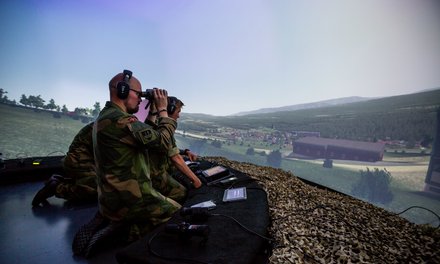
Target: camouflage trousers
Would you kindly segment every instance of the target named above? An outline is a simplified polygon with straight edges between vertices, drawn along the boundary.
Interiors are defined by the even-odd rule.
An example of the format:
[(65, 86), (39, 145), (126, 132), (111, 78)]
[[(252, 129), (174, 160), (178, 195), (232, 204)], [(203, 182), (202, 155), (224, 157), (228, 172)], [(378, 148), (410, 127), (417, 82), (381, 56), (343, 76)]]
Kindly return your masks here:
[(96, 174), (93, 170), (88, 172), (68, 173), (66, 178), (56, 187), (55, 194), (56, 197), (65, 199), (69, 201), (80, 202), (89, 202), (97, 200), (97, 191)]
[(167, 171), (163, 171), (163, 172), (151, 176), (152, 183), (153, 187), (163, 195), (176, 201), (180, 203), (182, 203), (185, 201), (187, 193), (187, 189), (181, 184), (172, 177)]
[(149, 188), (146, 183), (143, 187), (141, 187), (143, 195), (142, 203), (133, 206), (128, 213), (125, 220), (128, 225), (128, 234), (127, 241), (130, 242), (137, 240), (149, 233), (157, 226), (168, 221), (182, 206), (172, 198), (173, 197), (182, 198), (182, 189), (177, 186), (177, 188), (173, 188), (169, 186), (165, 189), (170, 196), (165, 196), (155, 188)]
[[(174, 179), (168, 172), (164, 171), (158, 173), (156, 170), (155, 175), (151, 175), (152, 187), (163, 196), (163, 200), (160, 204), (152, 203), (149, 211), (153, 211), (162, 215), (159, 217), (151, 217), (146, 221), (135, 221), (130, 223), (128, 235), (128, 243), (139, 239), (149, 233), (159, 224), (167, 222), (172, 216), (175, 213), (180, 209), (181, 205), (186, 199), (187, 192), (186, 188)], [(155, 210), (151, 207), (157, 206)], [(141, 210), (143, 209), (139, 208), (137, 209)]]

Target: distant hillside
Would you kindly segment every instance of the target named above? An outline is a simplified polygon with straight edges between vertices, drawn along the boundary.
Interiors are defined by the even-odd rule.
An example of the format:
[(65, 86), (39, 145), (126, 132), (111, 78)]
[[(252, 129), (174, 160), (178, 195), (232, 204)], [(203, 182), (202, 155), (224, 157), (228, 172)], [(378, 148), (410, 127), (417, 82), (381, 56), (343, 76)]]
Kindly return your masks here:
[(242, 116), (229, 116), (223, 117), (203, 115), (194, 116), (190, 114), (184, 113), (179, 121), (179, 129), (190, 131), (197, 131), (201, 132), (210, 131), (217, 128), (226, 127), (243, 130), (265, 128), (274, 128), (278, 131), (287, 132), (296, 131), (319, 131), (322, 137), (347, 139), (364, 140), (383, 139), (387, 138), (417, 141), (427, 136), (434, 135), (434, 125), (436, 121), (436, 112), (440, 105), (440, 89), (436, 89), (418, 93), (373, 99), (363, 101), (315, 108), (274, 112), (270, 113), (250, 114)]
[(321, 108), (319, 107), (333, 106), (345, 104), (349, 103), (360, 102), (370, 100), (375, 98), (351, 96), (353, 97), (347, 97), (327, 100), (309, 103), (293, 105), (280, 107), (270, 108), (264, 108), (257, 110), (241, 112), (231, 115), (234, 116), (240, 116), (254, 114), (272, 113), (276, 112), (285, 111), (292, 111), (304, 109)]

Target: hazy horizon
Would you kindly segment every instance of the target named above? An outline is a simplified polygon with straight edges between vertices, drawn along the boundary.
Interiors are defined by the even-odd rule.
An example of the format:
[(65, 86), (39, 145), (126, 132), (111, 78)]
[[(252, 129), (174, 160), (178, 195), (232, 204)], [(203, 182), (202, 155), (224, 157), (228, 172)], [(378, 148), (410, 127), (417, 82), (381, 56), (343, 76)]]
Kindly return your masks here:
[(129, 68), (141, 82), (144, 89), (159, 87), (166, 89), (185, 103), (184, 112), (224, 116), (261, 109), (309, 103), (345, 97), (383, 97), (407, 94), (440, 87), (440, 2), (433, 0), (428, 1), (394, 0), (384, 2), (379, 0), (365, 1), (338, 0), (332, 1), (293, 1), (289, 0), (271, 1), (258, 0), (224, 1), (185, 0), (177, 1), (108, 1), (100, 0), (56, 1), (19, 0), (0, 2), (0, 32), (2, 36), (0, 47), (0, 87), (7, 91), (9, 99), (19, 101), (22, 94), (42, 96), (46, 103), (52, 98), (60, 107), (64, 104), (72, 110), (76, 107), (92, 107), (96, 101), (103, 106), (108, 97), (108, 82), (115, 74)]
[[(389, 97), (404, 95), (429, 91), (440, 89), (440, 87), (436, 88), (426, 89), (409, 93), (391, 95), (387, 96), (377, 97), (363, 97), (354, 95), (352, 96), (346, 96), (342, 97), (325, 99), (317, 101), (307, 102), (289, 105), (276, 106), (270, 107), (261, 107), (254, 109), (246, 110), (235, 113), (233, 113), (226, 115), (216, 115), (200, 112), (192, 112), (184, 111), (184, 113), (193, 114), (204, 114), (216, 116), (230, 116), (246, 114), (248, 113), (261, 111), (262, 110), (275, 109), (287, 107), (292, 107), (301, 105), (305, 105), (325, 102), (350, 98), (354, 97), (371, 100)], [(85, 107), (93, 109), (93, 104), (89, 106), (73, 106), (72, 108), (68, 108), (69, 111), (73, 111), (75, 107)], [(140, 106), (140, 111), (142, 110), (141, 107), (145, 106), (145, 104), (149, 101), (143, 100)], [(15, 99), (18, 104), (20, 104), (19, 102), (20, 98), (7, 98), (12, 101)], [(59, 103), (55, 103), (61, 107), (65, 104), (63, 102)], [(42, 98), (47, 105), (49, 99), (45, 98)], [(101, 102), (101, 108), (105, 105)], [(26, 94), (26, 96), (32, 95), (36, 94)], [(8, 95), (9, 93), (5, 94)]]

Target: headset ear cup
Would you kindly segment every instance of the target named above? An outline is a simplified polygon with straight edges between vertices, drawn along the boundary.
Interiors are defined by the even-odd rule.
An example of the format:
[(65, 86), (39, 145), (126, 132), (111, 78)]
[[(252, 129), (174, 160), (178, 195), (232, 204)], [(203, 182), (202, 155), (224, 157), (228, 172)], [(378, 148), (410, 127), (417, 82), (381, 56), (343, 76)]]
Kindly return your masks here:
[(172, 102), (171, 104), (168, 104), (167, 109), (168, 115), (170, 115), (174, 113), (176, 107), (175, 106)]
[(117, 87), (117, 94), (118, 98), (122, 99), (126, 99), (128, 96), (130, 89), (130, 87), (129, 82), (132, 76), (132, 72), (128, 70), (124, 70), (123, 73), (124, 76), (122, 81), (118, 82)]
[(122, 99), (126, 99), (128, 96), (130, 89), (128, 83), (122, 81), (117, 84), (117, 94), (118, 98)]
[(177, 98), (175, 97), (168, 97), (168, 102), (167, 111), (168, 115), (172, 115), (175, 111), (177, 106)]

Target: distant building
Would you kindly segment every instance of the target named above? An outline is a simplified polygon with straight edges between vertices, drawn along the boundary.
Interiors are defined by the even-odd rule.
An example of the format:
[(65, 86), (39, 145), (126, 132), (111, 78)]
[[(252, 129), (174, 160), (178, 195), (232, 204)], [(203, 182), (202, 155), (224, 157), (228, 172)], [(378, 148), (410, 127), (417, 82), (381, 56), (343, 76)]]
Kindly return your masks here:
[(333, 139), (314, 137), (304, 137), (293, 142), (293, 153), (316, 158), (336, 159), (347, 160), (354, 160), (374, 162), (379, 161), (383, 159), (384, 148), (385, 144), (383, 143), (378, 143), (357, 141)]
[(320, 137), (320, 132), (316, 131), (292, 131), (291, 133), (293, 137)]
[(440, 195), (440, 108), (437, 112), (437, 124), (435, 138), (432, 152), (426, 178), (425, 179), (425, 191), (433, 194)]

